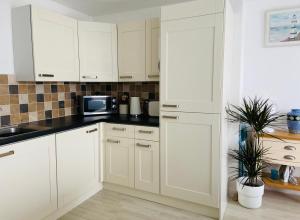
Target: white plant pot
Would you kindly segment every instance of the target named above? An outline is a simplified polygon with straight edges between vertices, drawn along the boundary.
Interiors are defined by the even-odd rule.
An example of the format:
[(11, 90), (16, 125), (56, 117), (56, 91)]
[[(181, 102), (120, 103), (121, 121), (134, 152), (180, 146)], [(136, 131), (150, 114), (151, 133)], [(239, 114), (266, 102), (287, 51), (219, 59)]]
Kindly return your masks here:
[(263, 181), (259, 180), (260, 186), (254, 187), (248, 186), (241, 184), (246, 181), (242, 179), (244, 178), (242, 177), (236, 181), (236, 185), (238, 194), (238, 200), (241, 205), (247, 208), (252, 209), (258, 208), (261, 207), (263, 194), (264, 194), (264, 185)]

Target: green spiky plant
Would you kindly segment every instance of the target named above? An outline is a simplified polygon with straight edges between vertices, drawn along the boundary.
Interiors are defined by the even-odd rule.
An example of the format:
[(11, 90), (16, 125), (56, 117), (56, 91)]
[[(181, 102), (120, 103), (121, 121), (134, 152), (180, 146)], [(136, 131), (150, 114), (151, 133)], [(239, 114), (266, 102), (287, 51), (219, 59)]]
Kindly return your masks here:
[[(243, 165), (245, 175), (241, 182), (243, 185), (252, 186), (254, 187), (259, 185), (259, 182), (261, 178), (263, 169), (267, 167), (267, 163), (264, 163), (264, 158), (267, 154), (268, 150), (263, 147), (260, 137), (265, 133), (264, 129), (267, 127), (275, 127), (274, 123), (280, 118), (284, 116), (277, 112), (273, 112), (273, 105), (269, 103), (269, 99), (264, 99), (255, 97), (254, 99), (248, 98), (249, 99), (244, 98), (241, 106), (231, 105), (227, 106), (226, 111), (229, 117), (228, 119), (230, 122), (246, 124), (247, 128), (247, 138), (245, 147), (241, 149), (237, 150), (232, 150), (229, 154), (229, 156)], [(233, 179), (238, 179), (241, 167), (235, 168), (237, 174), (232, 176)]]
[[(244, 170), (244, 175), (246, 175), (242, 177), (241, 182), (244, 185), (251, 186), (253, 187), (260, 186), (260, 182), (263, 170), (265, 168), (268, 166), (266, 162), (265, 164), (263, 158), (267, 155), (268, 149), (264, 148), (257, 143), (257, 141), (251, 141), (251, 139), (247, 139), (247, 141), (245, 147), (239, 150), (232, 150), (229, 154), (229, 156), (242, 164), (243, 164)], [(240, 171), (240, 167), (233, 167), (233, 168), (236, 172), (232, 176), (233, 179), (237, 179), (241, 176), (239, 176)]]

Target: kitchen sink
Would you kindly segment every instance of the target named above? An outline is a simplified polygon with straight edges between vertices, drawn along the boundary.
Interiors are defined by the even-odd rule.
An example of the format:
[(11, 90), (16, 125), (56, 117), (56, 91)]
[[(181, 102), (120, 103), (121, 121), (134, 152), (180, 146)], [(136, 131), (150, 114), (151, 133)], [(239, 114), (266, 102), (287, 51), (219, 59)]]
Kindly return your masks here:
[(37, 127), (20, 126), (10, 126), (12, 127), (8, 127), (0, 128), (0, 138), (5, 138), (14, 136), (27, 133), (33, 132), (46, 129), (46, 127), (41, 127), (35, 126)]

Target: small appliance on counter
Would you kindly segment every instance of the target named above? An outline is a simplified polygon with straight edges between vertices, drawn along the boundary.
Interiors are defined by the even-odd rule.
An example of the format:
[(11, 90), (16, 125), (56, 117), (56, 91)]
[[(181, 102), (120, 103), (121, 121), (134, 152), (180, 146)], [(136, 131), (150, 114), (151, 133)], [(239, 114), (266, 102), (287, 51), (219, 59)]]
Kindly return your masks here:
[(81, 99), (80, 103), (81, 113), (83, 115), (97, 115), (110, 114), (114, 114), (118, 113), (117, 100), (116, 98), (111, 96), (106, 96), (97, 95), (93, 96), (82, 96)]
[(122, 115), (127, 115), (128, 113), (129, 107), (128, 109), (129, 103), (129, 97), (128, 93), (123, 93), (123, 94), (120, 101), (119, 108), (119, 114)]
[(146, 99), (144, 101), (143, 99), (142, 106), (142, 111), (144, 116), (149, 116), (149, 110), (148, 112), (149, 108), (149, 101), (150, 100)]
[(140, 97), (130, 97), (130, 115), (138, 117), (136, 116), (138, 116), (142, 114), (141, 110), (140, 101)]
[(148, 115), (154, 117), (158, 117), (159, 115), (159, 101), (149, 101), (148, 106)]

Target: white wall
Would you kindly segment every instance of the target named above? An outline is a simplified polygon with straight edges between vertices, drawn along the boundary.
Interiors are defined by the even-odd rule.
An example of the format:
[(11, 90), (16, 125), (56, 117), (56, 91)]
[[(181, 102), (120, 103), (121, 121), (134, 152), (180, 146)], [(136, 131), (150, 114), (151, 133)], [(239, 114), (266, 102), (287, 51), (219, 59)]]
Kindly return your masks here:
[[(241, 47), (242, 43), (242, 38), (243, 4), (243, 0), (228, 0), (225, 6), (225, 13), (224, 20), (225, 18), (224, 51), (223, 95), (223, 106), (226, 106), (228, 103), (238, 105), (240, 104), (241, 94), (241, 63), (242, 59), (241, 55), (242, 51)], [(222, 126), (221, 149), (221, 168), (220, 166), (221, 174), (221, 185), (220, 218), (221, 220), (227, 207), (228, 177), (228, 148), (238, 148), (239, 135), (238, 126), (237, 124), (229, 123), (227, 119), (227, 115), (224, 107), (221, 117)]]
[(50, 0), (0, 0), (0, 74), (14, 74), (13, 61), (12, 36), (11, 25), (11, 8), (19, 6), (29, 4), (33, 4), (45, 8), (58, 12), (65, 15), (83, 20), (92, 20), (92, 18), (86, 15), (61, 5)]
[(120, 13), (106, 15), (94, 17), (94, 20), (99, 21), (105, 22), (118, 23), (136, 20), (140, 20), (149, 18), (160, 17), (160, 7), (152, 7), (154, 8), (149, 8), (138, 10), (131, 11)]
[(300, 0), (246, 0), (244, 6), (245, 17), (244, 24), (244, 41), (243, 45), (244, 49), (243, 70), (244, 77), (243, 82), (243, 95), (252, 97), (255, 95), (266, 97), (268, 97), (278, 105), (276, 109), (286, 112), (290, 109), (295, 107), (300, 108), (300, 68), (300, 46), (286, 47), (273, 47), (267, 48), (264, 44), (264, 30), (265, 32), (264, 20), (265, 12), (269, 10), (285, 8), (291, 8), (300, 7)]

